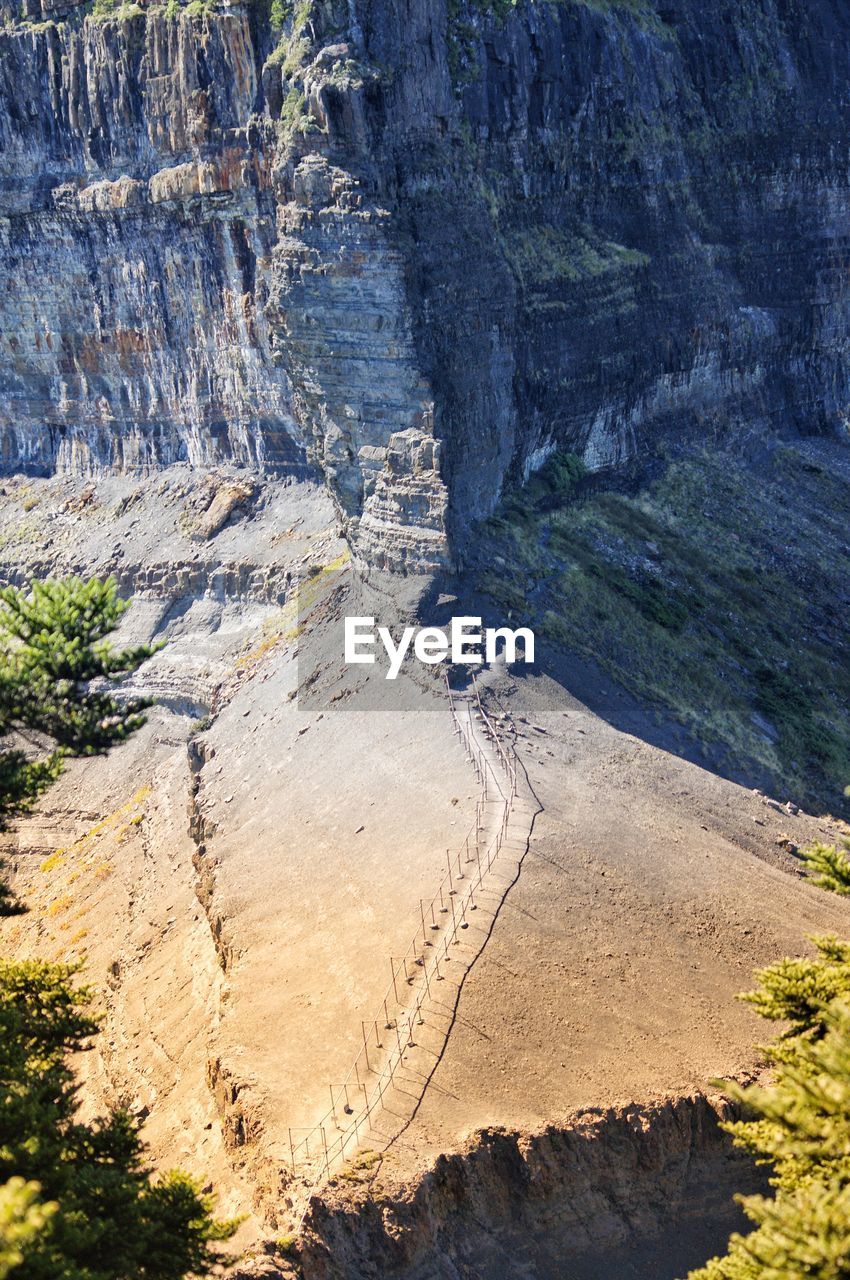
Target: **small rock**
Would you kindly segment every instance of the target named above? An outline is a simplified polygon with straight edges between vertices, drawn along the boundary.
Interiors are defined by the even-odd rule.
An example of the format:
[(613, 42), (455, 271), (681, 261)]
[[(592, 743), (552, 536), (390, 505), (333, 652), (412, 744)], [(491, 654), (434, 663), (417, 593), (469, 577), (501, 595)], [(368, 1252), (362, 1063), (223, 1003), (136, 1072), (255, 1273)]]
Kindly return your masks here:
[(752, 725), (764, 739), (772, 743), (778, 742), (779, 737), (779, 731), (773, 723), (765, 717), (754, 711), (750, 718)]
[(365, 826), (362, 824), (355, 829), (355, 834), (359, 834), (365, 830)]

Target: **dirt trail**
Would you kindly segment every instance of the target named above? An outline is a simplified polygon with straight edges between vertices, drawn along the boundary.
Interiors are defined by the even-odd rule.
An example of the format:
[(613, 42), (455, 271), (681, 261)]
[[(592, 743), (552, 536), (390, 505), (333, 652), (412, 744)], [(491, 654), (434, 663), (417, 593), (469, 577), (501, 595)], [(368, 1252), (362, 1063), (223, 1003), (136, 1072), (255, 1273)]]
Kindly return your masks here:
[(431, 900), (419, 902), (420, 927), (402, 959), (393, 964), (392, 979), (371, 1020), (363, 1022), (363, 1044), (345, 1079), (331, 1090), (331, 1108), (320, 1122), (302, 1136), (290, 1130), (290, 1155), (294, 1174), (310, 1174), (310, 1182), (298, 1202), (303, 1219), (311, 1195), (342, 1161), (356, 1156), (358, 1151), (385, 1151), (411, 1123), (446, 1048), (467, 976), (486, 945), (509, 892), (516, 883), (530, 844), (535, 819), (542, 808), (515, 750), (513, 728), (505, 715), (500, 726), (486, 713), (474, 678), (467, 692), (456, 694), (446, 680), (447, 705), (455, 733), (480, 786), (474, 823), (458, 848), (446, 851), (446, 871)]

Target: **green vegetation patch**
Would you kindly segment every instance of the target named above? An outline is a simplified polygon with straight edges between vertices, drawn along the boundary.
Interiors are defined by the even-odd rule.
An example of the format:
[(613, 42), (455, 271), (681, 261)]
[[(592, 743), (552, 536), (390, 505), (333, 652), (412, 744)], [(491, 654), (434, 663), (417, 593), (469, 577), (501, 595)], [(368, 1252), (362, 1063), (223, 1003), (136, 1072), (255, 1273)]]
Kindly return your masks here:
[(130, 2), (119, 2), (119, 0), (94, 0), (90, 14), (91, 21), (100, 22), (113, 20), (118, 21), (124, 21), (144, 15), (145, 11), (139, 4)]
[(647, 30), (660, 34), (669, 35), (671, 30), (659, 16), (651, 0), (537, 0), (542, 3), (557, 4), (571, 3), (601, 14), (617, 17), (621, 15)]
[(301, 89), (293, 85), (283, 103), (280, 118), (280, 128), (284, 135), (305, 134), (320, 128), (310, 114), (305, 95)]
[(155, 4), (146, 9), (133, 0), (92, 0), (82, 9), (88, 20), (97, 23), (112, 21), (126, 21), (133, 18), (161, 14), (170, 20), (175, 20), (184, 14), (191, 18), (202, 17), (217, 12), (217, 0), (168, 0), (163, 4)]
[(808, 876), (817, 887), (845, 896), (850, 896), (850, 838), (842, 837), (840, 844), (829, 845), (816, 841), (801, 852)]
[(633, 496), (604, 491), (575, 496), (576, 474), (550, 489), (552, 474), (534, 477), (529, 486), (508, 496), (487, 526), (487, 563), (481, 566), (479, 582), (511, 615), (533, 623), (547, 638), (596, 661), (634, 695), (681, 722), (723, 764), (733, 768), (754, 764), (808, 802), (836, 806), (850, 775), (850, 654), (844, 616), (850, 557), (846, 532), (850, 515), (850, 483), (811, 461), (801, 448), (777, 448), (756, 474), (745, 462), (724, 452), (699, 452), (669, 461), (663, 475)]
[(268, 59), (269, 65), (280, 65), (287, 79), (291, 79), (303, 66), (308, 59), (312, 48), (312, 42), (306, 32), (312, 10), (312, 0), (273, 0), (269, 10), (269, 20), (273, 34), (278, 34), (278, 43)]
[(734, 1082), (719, 1082), (744, 1118), (721, 1123), (735, 1144), (759, 1164), (770, 1168), (770, 1193), (736, 1197), (755, 1230), (731, 1234), (727, 1254), (690, 1273), (689, 1280), (800, 1280), (805, 1276), (824, 1279), (845, 1275), (850, 1235), (850, 1105), (850, 1010), (847, 999), (850, 988), (850, 945), (833, 937), (814, 937), (817, 957), (786, 958), (757, 974), (760, 988), (742, 998), (767, 1019), (786, 1023), (783, 1033), (763, 1051), (771, 1069), (769, 1083), (744, 1086)]
[(502, 243), (510, 266), (521, 287), (528, 292), (563, 283), (575, 283), (612, 273), (644, 267), (651, 261), (646, 254), (598, 237), (587, 228), (574, 232), (547, 224), (510, 231), (503, 236)]

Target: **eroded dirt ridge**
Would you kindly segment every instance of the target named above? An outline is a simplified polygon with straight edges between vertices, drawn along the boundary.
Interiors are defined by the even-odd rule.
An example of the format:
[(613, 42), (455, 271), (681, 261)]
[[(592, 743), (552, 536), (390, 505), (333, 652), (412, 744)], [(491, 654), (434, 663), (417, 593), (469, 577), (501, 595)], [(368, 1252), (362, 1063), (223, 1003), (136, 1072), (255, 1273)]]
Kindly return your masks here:
[(597, 1280), (601, 1277), (661, 1280), (682, 1275), (724, 1244), (729, 1232), (742, 1224), (732, 1191), (762, 1189), (758, 1174), (730, 1144), (719, 1123), (735, 1115), (727, 1100), (698, 1094), (647, 1106), (598, 1109), (572, 1116), (569, 1124), (534, 1133), (492, 1128), (476, 1132), (458, 1151), (437, 1158), (414, 1184), (400, 1180), (384, 1162), (379, 1171), (364, 1169), (357, 1181), (331, 1185), (312, 1202), (297, 1260), (303, 1280), (361, 1280), (365, 1275), (388, 1280), (418, 1280), (457, 1276), (505, 1280)]
[(530, 841), (536, 815), (542, 808), (508, 733), (509, 719), (501, 712), (498, 725), (485, 709), (475, 677), (467, 693), (456, 693), (446, 677), (446, 692), (455, 734), (463, 745), (480, 787), (474, 822), (458, 848), (446, 851), (446, 872), (430, 901), (420, 900), (420, 926), (402, 958), (389, 958), (391, 979), (372, 1020), (362, 1022), (362, 1045), (344, 1081), (329, 1084), (330, 1110), (313, 1128), (289, 1129), (289, 1153), (293, 1174), (306, 1180), (307, 1190), (300, 1217), (302, 1223), (313, 1193), (333, 1169), (360, 1149), (383, 1150), (396, 1141), (415, 1115), (453, 1027), (464, 981), (486, 944), (505, 899), (518, 878)]

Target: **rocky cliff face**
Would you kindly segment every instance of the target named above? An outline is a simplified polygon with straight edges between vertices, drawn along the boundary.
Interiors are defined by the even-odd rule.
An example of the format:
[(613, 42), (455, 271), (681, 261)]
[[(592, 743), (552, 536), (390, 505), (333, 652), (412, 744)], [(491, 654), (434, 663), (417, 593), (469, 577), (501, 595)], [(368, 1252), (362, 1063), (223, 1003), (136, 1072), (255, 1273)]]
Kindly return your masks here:
[(260, 121), (248, 126), (258, 102), (256, 51), (246, 13), (225, 14), (202, 26), (166, 18), (161, 10), (113, 22), (52, 21), (5, 32), (0, 60), (2, 150), (0, 154), (4, 372), (0, 404), (4, 464), (9, 468), (82, 471), (106, 467), (129, 470), (185, 459), (200, 465), (226, 459), (269, 465), (298, 461), (286, 374), (269, 361), (261, 293), (275, 238), (274, 207)]
[(109, 16), (28, 0), (29, 17), (0, 33), (0, 272), (3, 281), (2, 462), (8, 470), (128, 469), (229, 460), (280, 470), (320, 464), (354, 544), (368, 562), (417, 569), (444, 563), (500, 493), (560, 445), (581, 453), (592, 467), (615, 465), (670, 431), (707, 435), (754, 429), (845, 432), (848, 398), (848, 147), (850, 17), (840, 0), (707, 0), (567, 0), (304, 0), (273, 5), (122, 7)]
[(494, 1130), (476, 1132), (462, 1151), (441, 1158), (413, 1184), (398, 1183), (388, 1164), (376, 1171), (367, 1158), (349, 1169), (347, 1185), (333, 1184), (310, 1204), (298, 1260), (305, 1280), (354, 1280), (375, 1275), (402, 1280), (446, 1280), (498, 1276), (507, 1280), (532, 1275), (543, 1280), (558, 1280), (566, 1274), (584, 1280), (603, 1275), (653, 1276), (657, 1280), (684, 1274), (713, 1250), (722, 1250), (731, 1231), (741, 1225), (731, 1189), (761, 1190), (759, 1173), (732, 1149), (717, 1123), (730, 1117), (728, 1104), (699, 1095), (644, 1108), (633, 1107), (586, 1113), (568, 1127), (533, 1134)]

